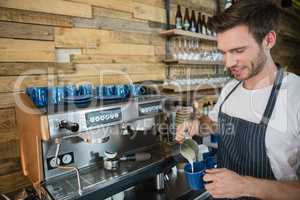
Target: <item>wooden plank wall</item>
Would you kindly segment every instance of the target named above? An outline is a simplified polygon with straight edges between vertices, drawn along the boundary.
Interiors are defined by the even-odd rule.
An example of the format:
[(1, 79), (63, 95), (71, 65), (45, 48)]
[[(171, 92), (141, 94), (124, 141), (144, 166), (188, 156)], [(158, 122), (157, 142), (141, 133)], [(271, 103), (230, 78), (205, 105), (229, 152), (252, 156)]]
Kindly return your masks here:
[[(161, 61), (165, 55), (165, 39), (158, 35), (159, 31), (165, 28), (165, 20), (164, 0), (52, 0), (48, 1), (42, 0), (0, 0), (0, 192), (8, 193), (29, 185), (28, 180), (22, 175), (19, 158), (18, 137), (15, 131), (16, 127), (14, 93), (22, 91), (29, 86), (41, 86), (49, 84), (54, 85), (58, 84), (88, 82), (95, 84), (111, 84), (141, 81), (146, 80), (165, 80), (165, 66)], [(176, 9), (176, 3), (212, 15), (217, 8), (213, 0), (174, 0), (171, 8)], [(70, 61), (63, 63), (58, 62), (58, 52), (66, 52), (73, 49), (81, 53), (70, 55)], [(173, 17), (176, 11), (172, 10)]]
[[(49, 84), (54, 85), (58, 84), (88, 82), (95, 84), (112, 84), (150, 80), (165, 80), (165, 66), (161, 61), (165, 55), (165, 39), (158, 36), (159, 31), (165, 28), (165, 19), (164, 0), (52, 0), (48, 1), (38, 0), (0, 0), (0, 192), (8, 193), (29, 185), (28, 179), (22, 176), (19, 159), (18, 136), (16, 132), (14, 93), (22, 91), (29, 86), (40, 86)], [(283, 11), (283, 20), (281, 26), (282, 35), (279, 36), (279, 44), (285, 46), (273, 50), (276, 60), (287, 65), (292, 69), (299, 67), (300, 59), (299, 51), (295, 51), (299, 45), (299, 17), (295, 18), (293, 14)], [(212, 16), (216, 10), (216, 3), (212, 0), (173, 0), (171, 17), (174, 19), (176, 4), (182, 4), (182, 12), (185, 6)], [(57, 53), (73, 49), (79, 50), (80, 54), (71, 54), (68, 62), (62, 63), (57, 61)]]
[(274, 59), (288, 69), (288, 71), (295, 73), (300, 75), (300, 51), (298, 50), (300, 45), (300, 11), (292, 8), (287, 8), (285, 9), (281, 9), (281, 12), (279, 28), (279, 32), (276, 45), (274, 49), (272, 49), (272, 54), (274, 57)]

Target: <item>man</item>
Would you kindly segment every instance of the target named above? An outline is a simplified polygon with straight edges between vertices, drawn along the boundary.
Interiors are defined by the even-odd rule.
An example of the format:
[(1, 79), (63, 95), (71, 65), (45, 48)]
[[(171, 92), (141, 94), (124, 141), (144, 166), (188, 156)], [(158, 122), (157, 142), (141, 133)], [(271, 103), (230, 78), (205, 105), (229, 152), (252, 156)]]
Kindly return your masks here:
[[(215, 198), (263, 199), (300, 200), (300, 183), (299, 179), (300, 169), (300, 94), (298, 90), (300, 86), (300, 78), (294, 74), (285, 72), (273, 62), (270, 51), (276, 42), (276, 32), (279, 15), (278, 7), (268, 0), (242, 0), (238, 3), (233, 5), (223, 13), (213, 17), (209, 24), (210, 28), (217, 32), (218, 49), (224, 53), (225, 64), (235, 79), (224, 86), (217, 103), (209, 115), (210, 119), (203, 117), (181, 125), (177, 129), (176, 140), (181, 143), (184, 139), (184, 132), (187, 128), (192, 136), (199, 133), (203, 136), (209, 132), (218, 132), (221, 138), (217, 154), (219, 169), (206, 170), (204, 180), (208, 182), (205, 186), (206, 190)], [(213, 126), (216, 121), (219, 126)]]

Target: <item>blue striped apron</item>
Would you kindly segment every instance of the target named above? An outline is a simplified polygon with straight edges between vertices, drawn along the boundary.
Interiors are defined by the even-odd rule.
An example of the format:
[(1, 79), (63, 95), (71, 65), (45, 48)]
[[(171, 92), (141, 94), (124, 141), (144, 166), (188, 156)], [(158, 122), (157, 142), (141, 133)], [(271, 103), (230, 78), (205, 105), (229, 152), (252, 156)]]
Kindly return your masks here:
[[(255, 123), (242, 119), (230, 116), (222, 112), (222, 107), (225, 102), (242, 82), (241, 80), (231, 91), (220, 105), (218, 120), (221, 138), (219, 143), (218, 152), (218, 164), (220, 168), (226, 168), (244, 176), (250, 176), (258, 178), (275, 180), (275, 178), (271, 168), (269, 160), (266, 152), (265, 141), (266, 130), (275, 105), (276, 101), (281, 85), (283, 77), (283, 71), (281, 67), (279, 67), (276, 77), (267, 105), (260, 123)], [(254, 199), (256, 198), (242, 197), (238, 199)]]

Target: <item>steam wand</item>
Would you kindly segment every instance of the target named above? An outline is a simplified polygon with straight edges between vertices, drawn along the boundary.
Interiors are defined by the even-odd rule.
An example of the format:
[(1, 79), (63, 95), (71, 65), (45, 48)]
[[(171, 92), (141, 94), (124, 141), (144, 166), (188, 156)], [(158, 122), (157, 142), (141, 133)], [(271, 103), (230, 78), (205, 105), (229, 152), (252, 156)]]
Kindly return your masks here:
[(76, 135), (72, 135), (70, 136), (65, 136), (61, 138), (57, 138), (55, 139), (55, 143), (57, 144), (56, 148), (55, 159), (54, 157), (56, 164), (56, 165), (58, 169), (67, 170), (75, 170), (76, 172), (78, 188), (78, 192), (81, 197), (83, 191), (81, 185), (80, 176), (79, 171), (77, 167), (67, 166), (61, 166), (59, 162), (58, 161), (58, 156), (60, 148), (61, 143), (63, 139), (71, 138), (75, 137), (79, 137)]

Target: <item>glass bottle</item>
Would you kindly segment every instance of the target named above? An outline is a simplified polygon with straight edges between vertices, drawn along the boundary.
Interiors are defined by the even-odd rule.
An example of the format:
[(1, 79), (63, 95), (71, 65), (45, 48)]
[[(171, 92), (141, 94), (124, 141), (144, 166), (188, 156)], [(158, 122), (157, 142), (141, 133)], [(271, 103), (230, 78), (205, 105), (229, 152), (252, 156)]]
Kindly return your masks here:
[(187, 31), (188, 31), (190, 27), (190, 23), (189, 10), (187, 7), (185, 10), (185, 12), (183, 24), (183, 29)]
[(191, 17), (190, 26), (189, 30), (192, 32), (196, 32), (196, 19), (195, 12), (196, 11), (192, 10)]
[(181, 31), (182, 27), (182, 18), (181, 9), (180, 5), (177, 5), (176, 20), (175, 18), (176, 25), (176, 29), (180, 29)]

